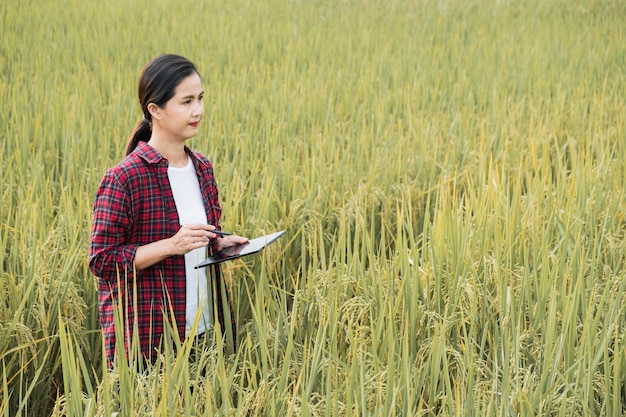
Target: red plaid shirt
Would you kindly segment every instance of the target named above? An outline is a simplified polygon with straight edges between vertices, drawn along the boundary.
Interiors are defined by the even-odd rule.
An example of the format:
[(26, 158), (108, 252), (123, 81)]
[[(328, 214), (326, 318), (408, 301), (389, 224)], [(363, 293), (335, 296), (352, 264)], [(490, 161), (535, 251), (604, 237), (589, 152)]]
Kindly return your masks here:
[[(137, 332), (141, 353), (149, 360), (154, 360), (157, 349), (161, 345), (164, 326), (164, 315), (172, 324), (172, 313), (181, 339), (185, 334), (186, 278), (184, 255), (172, 256), (142, 271), (134, 271), (134, 260), (137, 247), (173, 236), (180, 228), (179, 220), (167, 173), (168, 161), (145, 142), (139, 142), (137, 148), (118, 165), (108, 170), (101, 181), (95, 200), (89, 258), (90, 270), (98, 277), (99, 309), (108, 366), (112, 366), (116, 349), (116, 337), (114, 323), (114, 309), (120, 304), (124, 310), (124, 344), (127, 356), (134, 328)], [(211, 162), (204, 156), (185, 148), (194, 165), (200, 186), (208, 223), (218, 226), (221, 214), (217, 187)], [(218, 319), (224, 330), (224, 313), (220, 296), (215, 296)], [(217, 294), (226, 289), (222, 282), (219, 269), (208, 269), (211, 275), (220, 277), (216, 280)], [(235, 336), (234, 317), (230, 309), (233, 330)], [(230, 299), (226, 291), (226, 298), (230, 308)]]

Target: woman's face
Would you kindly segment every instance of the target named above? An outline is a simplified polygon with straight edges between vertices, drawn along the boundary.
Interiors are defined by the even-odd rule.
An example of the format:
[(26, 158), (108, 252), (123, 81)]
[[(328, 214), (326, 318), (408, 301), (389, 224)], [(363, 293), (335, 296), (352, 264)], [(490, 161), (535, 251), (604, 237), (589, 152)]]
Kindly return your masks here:
[(158, 109), (158, 123), (163, 133), (173, 139), (184, 140), (191, 138), (197, 134), (198, 128), (204, 112), (204, 108), (203, 97), (204, 93), (201, 80), (198, 74), (194, 73), (181, 81), (176, 88), (174, 95), (163, 107)]

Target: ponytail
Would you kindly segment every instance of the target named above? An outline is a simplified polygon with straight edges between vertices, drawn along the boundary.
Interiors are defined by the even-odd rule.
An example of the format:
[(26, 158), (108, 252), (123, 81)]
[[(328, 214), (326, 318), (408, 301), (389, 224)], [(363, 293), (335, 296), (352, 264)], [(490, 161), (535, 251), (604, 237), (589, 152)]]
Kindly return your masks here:
[(148, 142), (151, 136), (152, 130), (152, 126), (149, 120), (147, 120), (144, 116), (140, 122), (136, 125), (128, 141), (126, 152), (126, 156), (130, 154), (137, 146), (140, 141), (144, 142)]

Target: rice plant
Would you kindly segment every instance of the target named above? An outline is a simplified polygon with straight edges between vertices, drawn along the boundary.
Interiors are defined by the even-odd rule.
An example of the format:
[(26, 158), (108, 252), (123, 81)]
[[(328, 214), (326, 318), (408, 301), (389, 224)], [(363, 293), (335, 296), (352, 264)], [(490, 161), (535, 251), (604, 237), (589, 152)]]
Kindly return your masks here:
[[(243, 416), (460, 416), (616, 416), (626, 411), (625, 281), (624, 273), (626, 138), (626, 3), (609, 0), (488, 1), (232, 1), (225, 4), (211, 0), (104, 2), (10, 0), (0, 3), (0, 195), (0, 255), (0, 416), (105, 416), (120, 415)], [(97, 308), (96, 281), (86, 266), (93, 197), (103, 172), (122, 158), (125, 141), (141, 115), (135, 96), (139, 70), (151, 57), (164, 52), (180, 53), (195, 62), (202, 73), (206, 108), (200, 134), (188, 144), (210, 157), (215, 167), (224, 214), (222, 227), (252, 237), (283, 229), (288, 233), (261, 254), (225, 264), (239, 329), (237, 349), (225, 345), (217, 329), (213, 345), (194, 358), (189, 340), (167, 349), (156, 363), (139, 370), (132, 359), (119, 361), (111, 371), (104, 366)]]

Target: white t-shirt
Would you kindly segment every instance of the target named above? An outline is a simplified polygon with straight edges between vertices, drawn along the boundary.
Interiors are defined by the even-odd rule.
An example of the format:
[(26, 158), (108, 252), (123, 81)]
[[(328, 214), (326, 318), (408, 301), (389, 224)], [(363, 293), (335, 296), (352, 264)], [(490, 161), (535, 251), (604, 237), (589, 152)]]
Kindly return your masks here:
[[(186, 280), (186, 312), (185, 337), (190, 336), (192, 326), (197, 314), (201, 314), (197, 328), (196, 334), (201, 334), (210, 329), (213, 322), (212, 311), (213, 311), (211, 291), (211, 286), (207, 283), (206, 268), (195, 269), (194, 267), (206, 258), (206, 248), (200, 248), (185, 254)], [(168, 167), (168, 175), (181, 225), (198, 223), (207, 224), (207, 217), (202, 199), (198, 179), (192, 161), (189, 157), (187, 164), (184, 168)]]

